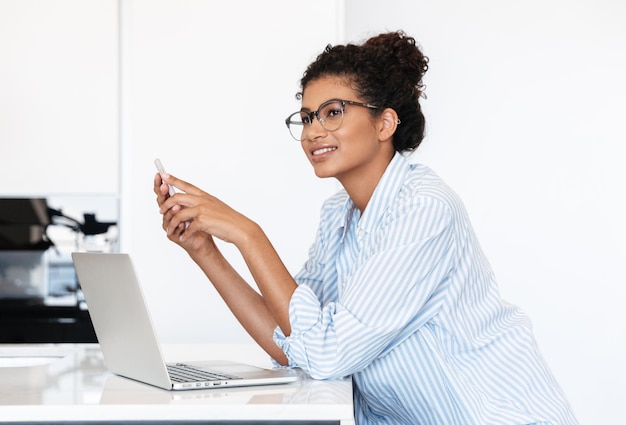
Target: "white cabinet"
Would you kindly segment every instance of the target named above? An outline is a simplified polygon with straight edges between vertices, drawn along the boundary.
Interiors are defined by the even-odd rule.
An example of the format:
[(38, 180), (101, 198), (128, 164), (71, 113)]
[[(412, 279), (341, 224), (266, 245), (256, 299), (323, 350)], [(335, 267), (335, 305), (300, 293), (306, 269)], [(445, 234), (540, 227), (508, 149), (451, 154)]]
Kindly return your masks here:
[(0, 166), (2, 178), (0, 185), (0, 196), (34, 194), (103, 193), (112, 194), (119, 192), (119, 75), (118, 2), (114, 0), (0, 0)]

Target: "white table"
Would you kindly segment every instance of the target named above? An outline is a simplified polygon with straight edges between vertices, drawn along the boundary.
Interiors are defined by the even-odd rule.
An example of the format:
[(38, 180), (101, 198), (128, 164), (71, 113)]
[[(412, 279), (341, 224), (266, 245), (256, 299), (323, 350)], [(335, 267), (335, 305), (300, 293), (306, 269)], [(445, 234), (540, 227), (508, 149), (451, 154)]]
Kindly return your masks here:
[[(179, 391), (167, 391), (111, 374), (106, 370), (98, 344), (22, 344), (18, 345), (0, 345), (0, 422), (29, 424), (50, 423), (64, 424), (80, 422), (98, 424), (126, 423), (177, 424), (188, 422), (196, 424), (212, 424), (230, 421), (240, 424), (278, 423), (283, 424), (330, 424), (353, 425), (352, 385), (349, 379), (324, 381), (314, 380), (302, 374), (301, 379), (294, 383), (260, 387)], [(235, 360), (267, 367), (272, 365), (268, 357), (255, 345), (172, 345), (162, 347), (167, 361), (185, 361), (223, 359)]]

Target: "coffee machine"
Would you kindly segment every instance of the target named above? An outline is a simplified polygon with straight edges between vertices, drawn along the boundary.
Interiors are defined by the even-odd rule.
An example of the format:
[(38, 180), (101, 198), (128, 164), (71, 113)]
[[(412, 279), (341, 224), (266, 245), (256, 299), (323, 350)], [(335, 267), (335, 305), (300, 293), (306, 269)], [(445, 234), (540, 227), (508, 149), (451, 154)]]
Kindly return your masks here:
[(117, 227), (116, 221), (99, 221), (93, 212), (83, 213), (82, 219), (77, 219), (75, 215), (66, 213), (60, 207), (51, 207), (47, 197), (16, 198), (0, 198), (0, 342), (96, 342), (87, 307), (81, 295), (80, 286), (70, 259), (71, 252), (89, 250), (115, 251), (116, 233), (110, 230)]

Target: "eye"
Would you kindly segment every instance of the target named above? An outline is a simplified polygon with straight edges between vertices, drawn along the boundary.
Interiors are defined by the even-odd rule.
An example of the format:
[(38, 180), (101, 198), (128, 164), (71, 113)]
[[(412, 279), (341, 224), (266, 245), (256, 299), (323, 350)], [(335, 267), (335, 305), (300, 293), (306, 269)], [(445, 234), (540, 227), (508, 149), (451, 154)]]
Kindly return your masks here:
[(320, 116), (325, 120), (332, 120), (336, 119), (341, 118), (342, 114), (342, 107), (341, 102), (331, 102), (323, 107), (320, 111)]

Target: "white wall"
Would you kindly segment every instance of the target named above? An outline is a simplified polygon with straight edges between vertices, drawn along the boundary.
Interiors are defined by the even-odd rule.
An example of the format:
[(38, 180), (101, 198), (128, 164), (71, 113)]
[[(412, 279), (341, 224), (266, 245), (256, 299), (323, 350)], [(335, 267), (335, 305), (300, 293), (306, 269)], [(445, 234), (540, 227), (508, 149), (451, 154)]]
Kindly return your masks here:
[(118, 126), (119, 102), (117, 0), (0, 0), (0, 159), (0, 195), (21, 195), (95, 193), (117, 194), (119, 183), (119, 149)]
[(626, 379), (626, 284), (626, 166), (626, 144), (624, 126), (626, 90), (626, 3), (604, 0), (533, 0), (521, 2), (443, 0), (435, 1), (404, 1), (346, 0), (346, 39), (359, 40), (381, 31), (403, 29), (419, 41), (431, 62), (426, 78), (428, 100), (424, 101), (428, 123), (427, 138), (414, 159), (432, 166), (463, 197), (481, 242), (498, 277), (503, 297), (521, 306), (531, 317), (541, 349), (565, 390), (583, 424), (619, 423)]

